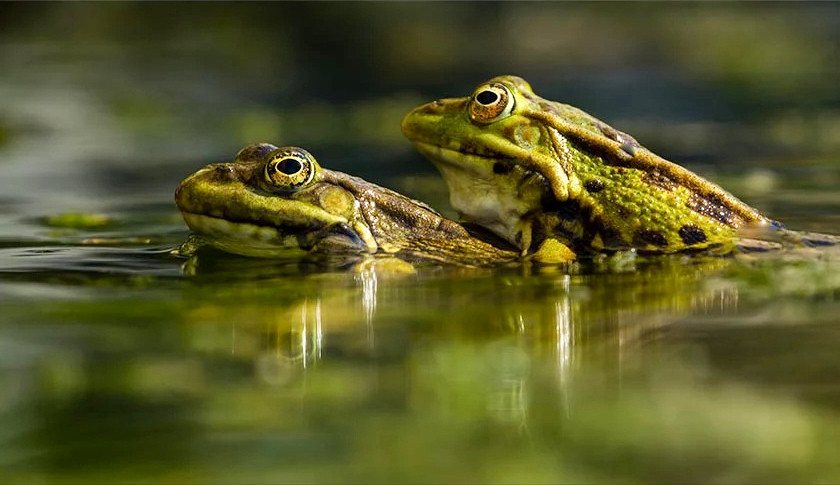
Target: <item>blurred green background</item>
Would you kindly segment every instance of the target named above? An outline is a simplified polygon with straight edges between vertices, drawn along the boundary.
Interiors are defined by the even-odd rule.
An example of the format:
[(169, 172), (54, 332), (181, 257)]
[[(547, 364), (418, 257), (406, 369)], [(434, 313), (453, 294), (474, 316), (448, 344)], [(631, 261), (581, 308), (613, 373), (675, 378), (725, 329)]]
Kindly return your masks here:
[(429, 170), (399, 135), (398, 119), (415, 104), (444, 96), (463, 96), (485, 79), (503, 73), (523, 75), (541, 95), (577, 106), (632, 134), (659, 153), (684, 162), (742, 166), (758, 160), (820, 157), (840, 149), (840, 95), (837, 88), (840, 77), (840, 4), (828, 2), (662, 3), (435, 2), (197, 3), (87, 2), (35, 3), (2, 3), (0, 21), (3, 136), (10, 143), (28, 134), (67, 136), (74, 146), (59, 149), (81, 160), (126, 160), (151, 166), (162, 159), (200, 161), (229, 158), (241, 145), (257, 140), (306, 145), (329, 166), (373, 173)]
[(790, 227), (840, 233), (840, 2), (563, 2), (346, 2), (280, 3), (2, 2), (0, 17), (0, 483), (270, 483), (293, 482), (466, 483), (733, 482), (834, 483), (840, 479), (840, 330), (840, 258), (817, 254), (752, 263), (717, 260), (609, 261), (565, 268), (476, 270), (432, 268), (407, 278), (333, 271), (297, 261), (265, 261), (214, 254), (187, 270), (166, 252), (188, 235), (171, 197), (179, 181), (206, 163), (229, 160), (245, 144), (260, 141), (305, 146), (328, 168), (347, 171), (427, 201), (453, 217), (437, 172), (399, 134), (399, 119), (414, 106), (443, 96), (466, 96), (479, 83), (498, 74), (520, 74), (545, 98), (575, 105), (632, 135), (655, 152), (700, 172)]

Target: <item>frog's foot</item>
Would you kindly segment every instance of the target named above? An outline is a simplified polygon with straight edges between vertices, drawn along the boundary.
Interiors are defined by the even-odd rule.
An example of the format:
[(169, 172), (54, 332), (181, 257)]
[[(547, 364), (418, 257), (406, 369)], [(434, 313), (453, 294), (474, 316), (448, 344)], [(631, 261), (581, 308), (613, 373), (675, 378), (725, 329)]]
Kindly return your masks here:
[(536, 251), (524, 258), (526, 261), (530, 261), (542, 264), (558, 264), (573, 261), (576, 257), (575, 253), (567, 246), (555, 239), (547, 239), (541, 243)]
[(181, 257), (188, 258), (194, 255), (201, 247), (209, 245), (209, 242), (204, 237), (194, 234), (190, 234), (186, 240), (182, 244), (171, 250), (169, 254), (176, 257)]
[(799, 231), (787, 230), (782, 229), (780, 231), (780, 240), (788, 245), (795, 247), (837, 247), (840, 243), (840, 236), (820, 233)]

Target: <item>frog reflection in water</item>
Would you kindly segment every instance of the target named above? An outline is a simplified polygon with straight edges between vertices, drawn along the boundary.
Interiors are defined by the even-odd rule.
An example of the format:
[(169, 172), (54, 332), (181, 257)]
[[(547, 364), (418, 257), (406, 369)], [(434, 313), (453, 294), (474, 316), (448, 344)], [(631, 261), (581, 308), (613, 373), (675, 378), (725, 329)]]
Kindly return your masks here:
[(440, 170), (449, 187), (451, 204), (466, 221), (485, 227), (520, 248), (523, 253), (549, 251), (556, 260), (572, 259), (577, 254), (608, 252), (630, 248), (652, 254), (711, 249), (726, 253), (737, 249), (762, 251), (780, 244), (745, 237), (784, 241), (813, 246), (837, 244), (836, 237), (788, 231), (714, 184), (680, 166), (663, 159), (641, 146), (636, 140), (579, 109), (538, 97), (524, 79), (513, 76), (499, 76), (478, 86), (470, 97), (437, 100), (419, 107), (407, 114), (402, 123), (402, 132)]
[(465, 265), (495, 264), (515, 259), (518, 255), (515, 251), (499, 248), (473, 236), (461, 225), (443, 217), (425, 204), (356, 177), (322, 168), (306, 150), (295, 147), (278, 147), (263, 143), (248, 146), (238, 153), (234, 162), (208, 165), (184, 180), (176, 191), (175, 200), (189, 228), (213, 246), (229, 252), (250, 256), (271, 257), (293, 253), (309, 252), (352, 255), (375, 254), (393, 255), (406, 260), (432, 261)]

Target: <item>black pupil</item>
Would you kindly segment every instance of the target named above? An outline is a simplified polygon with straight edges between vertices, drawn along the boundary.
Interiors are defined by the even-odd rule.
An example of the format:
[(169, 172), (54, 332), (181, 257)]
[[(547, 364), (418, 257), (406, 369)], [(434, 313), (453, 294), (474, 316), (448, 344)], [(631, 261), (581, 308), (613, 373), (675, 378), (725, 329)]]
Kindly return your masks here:
[(292, 175), (298, 173), (302, 168), (302, 164), (297, 160), (291, 158), (287, 158), (282, 160), (276, 164), (276, 169), (281, 172), (287, 175)]
[(498, 101), (499, 95), (491, 90), (486, 90), (481, 92), (476, 96), (476, 100), (483, 105), (489, 105), (494, 103)]

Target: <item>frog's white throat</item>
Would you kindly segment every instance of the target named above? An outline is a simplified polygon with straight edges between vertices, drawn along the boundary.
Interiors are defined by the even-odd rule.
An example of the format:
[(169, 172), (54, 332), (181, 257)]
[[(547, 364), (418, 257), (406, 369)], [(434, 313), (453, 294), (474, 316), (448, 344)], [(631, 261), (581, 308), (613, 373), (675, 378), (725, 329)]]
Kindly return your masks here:
[(537, 201), (532, 197), (523, 196), (520, 184), (506, 180), (504, 175), (494, 173), (493, 167), (497, 160), (481, 156), (468, 154), (424, 143), (416, 143), (417, 149), (433, 162), (440, 172), (448, 185), (451, 205), (461, 216), (462, 220), (482, 226), (515, 245), (519, 245), (519, 238), (523, 225), (523, 216), (533, 209), (532, 205)]

